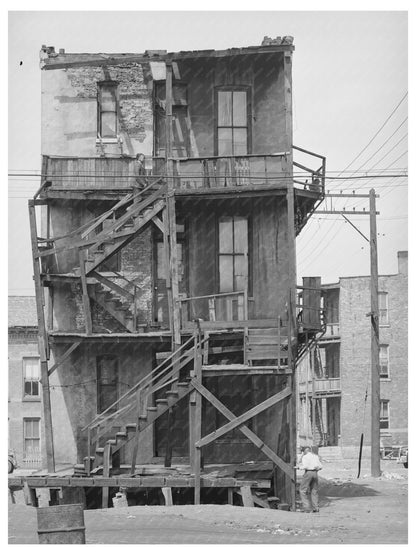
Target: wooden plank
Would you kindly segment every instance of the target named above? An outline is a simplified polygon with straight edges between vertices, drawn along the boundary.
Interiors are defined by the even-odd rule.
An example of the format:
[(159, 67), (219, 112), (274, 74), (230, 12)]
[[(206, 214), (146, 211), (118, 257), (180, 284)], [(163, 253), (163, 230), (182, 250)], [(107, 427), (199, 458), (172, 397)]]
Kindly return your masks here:
[[(271, 449), (253, 432), (246, 426), (242, 425), (239, 429), (247, 438), (281, 469), (288, 475), (293, 476), (293, 469)], [(210, 392), (201, 384), (196, 382), (192, 384), (215, 408), (230, 420), (236, 419), (236, 416), (226, 407)]]
[[(111, 445), (107, 442), (104, 447), (103, 462), (103, 478), (109, 478), (110, 476), (111, 454), (112, 454)], [(102, 508), (108, 508), (109, 498), (109, 486), (103, 486), (102, 491)]]
[(50, 376), (61, 364), (63, 364), (71, 354), (82, 342), (82, 339), (81, 341), (77, 341), (71, 345), (69, 347), (65, 352), (63, 356), (56, 361), (53, 365), (48, 371), (48, 375)]
[(41, 364), (41, 378), (43, 397), (43, 411), (45, 431), (45, 438), (47, 462), (47, 467), (49, 472), (55, 472), (55, 466), (52, 420), (47, 356), (47, 345), (48, 339), (45, 322), (43, 299), (43, 290), (41, 282), (40, 261), (36, 257), (38, 253), (37, 234), (36, 215), (34, 203), (29, 200), (29, 219), (31, 236), (32, 256), (34, 275), (38, 328), (38, 345)]
[(165, 501), (165, 506), (171, 506), (173, 505), (172, 492), (171, 487), (162, 487), (162, 493), (164, 497)]
[(106, 277), (102, 275), (96, 271), (92, 271), (89, 275), (94, 278), (101, 283), (117, 293), (121, 296), (127, 299), (131, 302), (135, 301), (134, 300), (134, 295), (128, 291)]
[(213, 432), (203, 437), (196, 445), (200, 447), (207, 445), (218, 439), (235, 428), (239, 427), (244, 423), (260, 413), (291, 395), (291, 389), (287, 387), (280, 392), (272, 396), (241, 415), (233, 419), (233, 420), (219, 428)]
[(85, 250), (81, 249), (79, 251), (80, 272), (81, 276), (82, 294), (83, 306), (84, 310), (85, 326), (85, 332), (88, 336), (92, 334), (92, 323), (91, 310), (86, 279), (86, 269), (85, 271), (86, 257)]
[[(277, 320), (273, 319), (263, 319), (261, 320), (246, 320), (218, 321), (214, 322), (204, 321), (200, 322), (201, 329), (202, 331), (209, 330), (231, 329), (248, 328), (264, 328), (277, 327)], [(193, 329), (194, 325), (193, 322), (186, 322), (183, 329)]]
[(248, 486), (242, 486), (240, 489), (244, 507), (254, 507), (254, 503), (251, 491), (251, 488)]
[[(202, 397), (200, 393), (196, 391), (194, 428), (193, 438), (195, 442), (194, 445), (194, 465), (193, 469), (195, 478), (194, 495), (194, 504), (200, 504), (201, 476), (200, 478), (201, 464), (201, 449), (196, 446), (201, 437), (202, 425)], [(194, 364), (194, 370), (195, 376), (193, 379), (202, 385), (202, 355), (200, 342), (201, 338), (200, 333), (195, 334), (195, 344), (194, 349), (195, 353)]]

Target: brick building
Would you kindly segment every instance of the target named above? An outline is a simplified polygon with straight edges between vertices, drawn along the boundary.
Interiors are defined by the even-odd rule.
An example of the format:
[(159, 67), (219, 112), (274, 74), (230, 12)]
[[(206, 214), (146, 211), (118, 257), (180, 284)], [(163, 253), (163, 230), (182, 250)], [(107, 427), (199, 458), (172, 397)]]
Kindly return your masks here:
[[(319, 445), (340, 446), (345, 457), (357, 455), (360, 436), (364, 431), (364, 452), (368, 452), (370, 441), (370, 405), (371, 401), (370, 370), (371, 361), (370, 340), (370, 323), (367, 315), (370, 311), (370, 278), (366, 276), (340, 278), (339, 283), (323, 286), (327, 325), (326, 333), (319, 342), (319, 349), (305, 357), (300, 365), (299, 378), (299, 407), (298, 420), (300, 441), (313, 440)], [(407, 386), (408, 360), (408, 313), (407, 294), (408, 288), (407, 251), (398, 252), (398, 273), (393, 275), (379, 275), (380, 369), (380, 422), (381, 446), (407, 445), (408, 437)]]
[(41, 466), (41, 386), (39, 382), (40, 373), (39, 357), (37, 339), (37, 319), (35, 298), (27, 296), (10, 296), (8, 311), (8, 381), (9, 385), (8, 392), (9, 449), (13, 450), (19, 467), (36, 468)]

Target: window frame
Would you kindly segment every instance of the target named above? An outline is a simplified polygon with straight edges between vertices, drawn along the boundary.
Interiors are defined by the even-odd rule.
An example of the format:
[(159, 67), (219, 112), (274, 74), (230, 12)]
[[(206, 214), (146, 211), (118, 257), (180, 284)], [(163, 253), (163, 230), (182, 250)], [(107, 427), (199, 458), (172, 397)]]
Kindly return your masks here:
[[(388, 292), (384, 291), (378, 291), (378, 295), (379, 315), (379, 326), (382, 327), (388, 327), (389, 325), (389, 311), (388, 296)], [(382, 295), (386, 300), (385, 304), (386, 308), (380, 308), (380, 299)], [(382, 314), (385, 314), (385, 322), (383, 322)]]
[[(249, 215), (243, 214), (222, 214), (217, 217), (216, 225), (217, 241), (217, 285), (216, 289), (218, 293), (231, 293), (238, 290), (235, 286), (235, 257), (240, 256), (245, 254), (247, 258), (247, 287), (246, 287), (248, 296), (251, 296), (251, 285), (252, 281), (251, 276), (251, 259), (250, 255), (251, 251), (251, 219)], [(247, 253), (237, 253), (233, 250), (233, 253), (220, 253), (220, 221), (225, 218), (231, 218), (233, 227), (233, 249), (234, 249), (234, 235), (235, 237), (234, 228), (234, 218), (244, 218), (247, 222)], [(221, 291), (221, 277), (220, 270), (221, 266), (220, 262), (221, 256), (233, 256), (233, 291)]]
[[(119, 138), (119, 118), (120, 114), (119, 105), (119, 82), (112, 80), (105, 80), (97, 82), (97, 140), (105, 143), (109, 143), (118, 142)], [(115, 111), (106, 110), (102, 110), (102, 86), (113, 86), (115, 89)], [(115, 133), (113, 136), (109, 136), (103, 137), (102, 132), (102, 112), (109, 113), (115, 113)]]
[[(39, 442), (39, 457), (41, 453), (41, 417), (23, 417), (23, 459), (32, 458), (27, 456), (28, 452), (26, 446), (26, 442), (36, 440)], [(27, 426), (28, 422), (33, 422), (35, 421), (39, 423), (39, 429), (38, 436), (26, 436)]]
[[(23, 356), (22, 359), (22, 395), (23, 401), (32, 401), (39, 402), (41, 398), (40, 389), (40, 356)], [(31, 380), (26, 378), (26, 360), (37, 360), (38, 376), (37, 380), (38, 388), (38, 394), (27, 394), (25, 386), (27, 381), (33, 384), (36, 380)]]
[[(214, 88), (214, 155), (222, 157), (243, 157), (252, 154), (252, 110), (251, 87), (247, 85), (228, 85), (226, 86), (219, 86)], [(246, 92), (246, 126), (222, 126), (224, 125), (219, 126), (219, 116), (218, 112), (219, 104), (219, 92), (228, 92), (226, 91), (237, 92)], [(218, 129), (220, 128), (229, 129), (227, 128), (247, 129), (247, 150), (246, 154), (237, 154), (219, 155), (218, 135), (219, 137)], [(234, 151), (234, 144), (232, 144), (233, 149)]]
[[(390, 380), (390, 375), (389, 354), (389, 344), (383, 343), (379, 345), (379, 368), (380, 380)], [(386, 348), (386, 357), (383, 359), (387, 362), (386, 363), (387, 372), (383, 375), (381, 370), (382, 364), (381, 365), (382, 358), (381, 353), (382, 355), (382, 348)]]
[[(380, 415), (379, 419), (380, 427), (380, 431), (389, 430), (390, 428), (390, 400), (386, 399), (380, 399)], [(387, 408), (386, 413), (387, 411), (387, 416), (382, 416), (382, 412), (383, 404), (386, 403)], [(387, 426), (384, 426), (385, 423), (387, 423)], [(383, 412), (384, 414), (384, 409)]]

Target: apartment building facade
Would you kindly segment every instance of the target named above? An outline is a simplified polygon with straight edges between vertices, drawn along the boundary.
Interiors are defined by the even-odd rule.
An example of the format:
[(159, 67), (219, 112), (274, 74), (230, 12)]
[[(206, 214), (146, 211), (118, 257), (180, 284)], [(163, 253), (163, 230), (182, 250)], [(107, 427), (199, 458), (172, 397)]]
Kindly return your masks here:
[[(364, 452), (368, 454), (370, 442), (371, 364), (369, 311), (370, 313), (370, 278), (366, 276), (340, 278), (339, 283), (323, 286), (323, 294), (327, 325), (325, 334), (319, 342), (319, 348), (309, 355), (301, 362), (299, 374), (299, 412), (298, 417), (300, 441), (312, 441), (321, 446), (340, 446), (345, 457), (357, 455), (361, 433), (364, 433)], [(379, 276), (380, 374), (380, 422), (381, 447), (406, 446), (408, 438), (408, 290), (407, 251), (399, 251), (398, 256), (398, 274)]]

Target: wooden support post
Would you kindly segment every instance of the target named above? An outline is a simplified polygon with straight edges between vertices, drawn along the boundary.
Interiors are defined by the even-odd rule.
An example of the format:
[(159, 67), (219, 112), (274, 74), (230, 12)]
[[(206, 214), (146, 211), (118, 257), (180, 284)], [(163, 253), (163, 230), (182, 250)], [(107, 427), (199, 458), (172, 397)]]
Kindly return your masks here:
[(317, 399), (316, 401), (315, 388), (316, 384), (315, 383), (316, 372), (315, 365), (315, 348), (312, 352), (312, 394), (311, 398), (312, 402), (312, 443), (314, 447), (316, 443), (315, 437), (316, 433), (316, 407)]
[(173, 406), (168, 409), (167, 431), (166, 452), (165, 457), (165, 461), (164, 465), (167, 469), (171, 467), (172, 455), (172, 443), (171, 439), (173, 435), (173, 429), (175, 417), (174, 410)]
[(243, 506), (246, 507), (254, 507), (254, 503), (251, 491), (251, 487), (249, 486), (243, 486), (239, 488), (241, 489), (240, 490), (243, 502)]
[(162, 487), (162, 493), (164, 497), (166, 506), (173, 506), (172, 491), (171, 487)]
[[(200, 499), (201, 481), (200, 477), (201, 465), (201, 448), (196, 447), (196, 443), (201, 439), (202, 423), (202, 397), (200, 392), (196, 391), (194, 416), (193, 445), (194, 450), (193, 457), (193, 471), (195, 479), (194, 494), (194, 504), (200, 504)], [(195, 335), (194, 379), (192, 379), (202, 386), (202, 363), (201, 340), (201, 334), (199, 325)]]
[(289, 440), (290, 464), (293, 469), (293, 474), (291, 482), (291, 507), (294, 511), (296, 507), (296, 441), (297, 437), (296, 420), (296, 381), (295, 376), (296, 366), (296, 362), (294, 354), (297, 352), (297, 331), (296, 312), (295, 308), (296, 302), (296, 240), (294, 194), (293, 171), (293, 156), (292, 152), (293, 138), (292, 109), (292, 56), (291, 52), (284, 52), (284, 88), (285, 110), (285, 136), (286, 150), (290, 150), (290, 155), (288, 157), (288, 164), (292, 177), (288, 182), (287, 189), (288, 231), (288, 276), (289, 280), (288, 303), (288, 314), (289, 318), (288, 327), (288, 363), (289, 367), (292, 371), (291, 385), (292, 389), (292, 394), (289, 404)]
[[(103, 459), (103, 477), (110, 477), (110, 470), (112, 451), (110, 443), (106, 443), (104, 448)], [(109, 487), (105, 485), (102, 489), (102, 508), (108, 508), (109, 498)]]
[(41, 374), (41, 380), (43, 395), (43, 414), (45, 430), (45, 439), (47, 466), (48, 472), (55, 473), (55, 467), (53, 435), (50, 393), (47, 356), (47, 343), (48, 341), (45, 320), (43, 298), (43, 291), (41, 281), (40, 263), (37, 239), (37, 231), (35, 205), (33, 200), (29, 200), (29, 217), (31, 236), (32, 255), (34, 274), (38, 326), (38, 346), (40, 358)]
[(371, 311), (370, 315), (371, 327), (371, 473), (372, 477), (380, 477), (380, 382), (379, 359), (379, 313), (378, 290), (378, 265), (377, 242), (376, 207), (376, 200), (375, 189), (370, 189), (370, 237), (371, 279)]
[(170, 249), (170, 279), (171, 283), (172, 339), (172, 350), (177, 350), (181, 344), (180, 325), (179, 295), (178, 276), (178, 260), (177, 247), (176, 224), (176, 213), (174, 191), (173, 164), (172, 155), (173, 140), (172, 118), (172, 105), (173, 101), (172, 90), (173, 70), (171, 61), (167, 61), (166, 66), (166, 164), (167, 184), (168, 188), (167, 203), (168, 222)]
[(86, 279), (85, 264), (86, 257), (85, 256), (85, 250), (80, 248), (79, 253), (80, 270), (82, 290), (82, 295), (84, 312), (85, 324), (85, 331), (87, 335), (92, 335), (92, 324), (91, 311)]
[(227, 500), (229, 505), (233, 505), (233, 499), (234, 489), (231, 487), (230, 486), (227, 490)]

